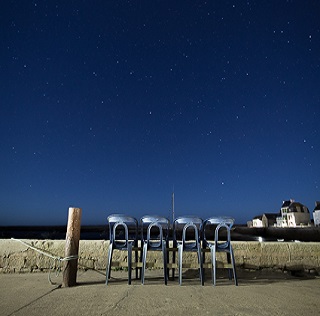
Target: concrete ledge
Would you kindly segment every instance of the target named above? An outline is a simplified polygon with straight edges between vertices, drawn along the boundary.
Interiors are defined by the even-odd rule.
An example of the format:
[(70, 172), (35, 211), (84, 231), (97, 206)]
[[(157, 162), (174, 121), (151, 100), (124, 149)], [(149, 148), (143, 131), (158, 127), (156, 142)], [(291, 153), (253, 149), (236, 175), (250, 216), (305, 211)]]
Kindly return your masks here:
[[(234, 241), (233, 246), (236, 263), (238, 267), (257, 270), (262, 269), (277, 269), (293, 271), (308, 270), (313, 270), (320, 274), (320, 243), (316, 242), (238, 242)], [(0, 239), (0, 273), (12, 273), (35, 272), (47, 271), (51, 268), (55, 268), (59, 266), (59, 261), (51, 258), (30, 248), (16, 240), (6, 239)], [(81, 240), (79, 250), (79, 269), (86, 269), (105, 270), (107, 262), (107, 254), (109, 242), (104, 240)], [(22, 240), (26, 243), (44, 252), (57, 257), (64, 257), (65, 240)], [(148, 255), (148, 261), (152, 262), (157, 266), (161, 266), (162, 262), (161, 252), (150, 252)], [(197, 261), (195, 253), (186, 253), (183, 260), (187, 263), (196, 264)], [(127, 261), (126, 252), (114, 251), (114, 259), (123, 262)], [(223, 253), (219, 253), (218, 261), (225, 262), (225, 257)], [(209, 253), (206, 253), (206, 262), (210, 261)]]

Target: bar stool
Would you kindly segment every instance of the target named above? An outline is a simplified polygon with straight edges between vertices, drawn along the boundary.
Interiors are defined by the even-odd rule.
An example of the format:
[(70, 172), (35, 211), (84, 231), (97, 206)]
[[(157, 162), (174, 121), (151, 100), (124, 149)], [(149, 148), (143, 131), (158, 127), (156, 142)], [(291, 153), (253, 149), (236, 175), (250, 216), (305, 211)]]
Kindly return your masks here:
[[(138, 246), (138, 224), (136, 219), (132, 217), (126, 215), (118, 214), (113, 214), (107, 217), (109, 228), (109, 239), (110, 241), (108, 253), (108, 259), (106, 271), (106, 286), (111, 275), (111, 266), (112, 262), (113, 250), (115, 249), (123, 251), (127, 251), (128, 255), (128, 284), (131, 284), (132, 260), (132, 248)], [(135, 256), (136, 262), (138, 258), (137, 251)], [(136, 267), (136, 277), (138, 271)]]
[[(231, 228), (234, 223), (234, 219), (229, 217), (213, 217), (204, 221), (203, 228), (203, 248), (209, 248), (211, 253), (212, 273), (212, 282), (215, 287), (216, 283), (216, 271), (217, 267), (216, 260), (216, 252), (225, 252), (227, 255), (227, 263), (232, 265), (232, 269), (228, 267), (228, 274), (230, 281), (232, 278), (232, 273), (235, 283), (236, 287), (238, 284), (233, 249), (231, 243)], [(209, 227), (211, 227), (211, 232), (214, 228), (214, 240), (209, 239)], [(226, 240), (222, 241), (219, 237), (222, 231), (226, 231)]]
[(198, 217), (188, 216), (184, 216), (175, 219), (173, 224), (174, 234), (173, 245), (178, 248), (179, 278), (179, 284), (182, 285), (182, 259), (184, 251), (193, 252), (197, 252), (198, 261), (199, 265), (199, 269), (200, 279), (201, 285), (203, 285), (203, 277), (202, 258), (200, 238), (202, 233), (202, 219)]
[(141, 229), (141, 235), (142, 257), (142, 262), (143, 264), (141, 274), (141, 283), (144, 284), (145, 278), (145, 273), (147, 261), (147, 251), (162, 251), (163, 259), (164, 277), (165, 285), (167, 285), (168, 276), (167, 265), (167, 250), (169, 239), (169, 220), (164, 217), (152, 215), (145, 215), (140, 219)]

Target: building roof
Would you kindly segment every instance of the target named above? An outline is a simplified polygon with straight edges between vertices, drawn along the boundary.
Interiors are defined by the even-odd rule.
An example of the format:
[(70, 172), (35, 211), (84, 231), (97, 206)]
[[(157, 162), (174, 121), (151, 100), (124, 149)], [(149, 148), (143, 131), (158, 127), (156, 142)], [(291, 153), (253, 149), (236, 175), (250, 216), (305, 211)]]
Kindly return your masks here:
[(291, 199), (289, 200), (283, 201), (283, 203), (281, 207), (281, 208), (285, 207), (289, 207), (292, 202), (293, 202), (295, 201)]
[(274, 220), (281, 214), (277, 213), (264, 213), (263, 216), (264, 214), (266, 218), (269, 219), (274, 219)]
[[(303, 213), (304, 212), (309, 213), (309, 209), (304, 205), (298, 202), (296, 202), (292, 199), (284, 201), (281, 207), (281, 209), (284, 208), (289, 208), (289, 212), (297, 212), (298, 207), (300, 207)], [(320, 210), (320, 205), (319, 208)]]
[(298, 202), (292, 202), (289, 207), (289, 211), (292, 212), (297, 212), (298, 206), (302, 211), (303, 212), (307, 211), (305, 212), (308, 213), (309, 213), (309, 209), (304, 205)]
[(264, 215), (268, 220), (276, 220), (276, 219), (279, 215), (279, 213), (263, 213), (263, 214), (255, 216), (253, 219), (257, 219), (262, 220), (262, 219)]
[(320, 210), (320, 201), (316, 201), (315, 204), (314, 212), (315, 211)]

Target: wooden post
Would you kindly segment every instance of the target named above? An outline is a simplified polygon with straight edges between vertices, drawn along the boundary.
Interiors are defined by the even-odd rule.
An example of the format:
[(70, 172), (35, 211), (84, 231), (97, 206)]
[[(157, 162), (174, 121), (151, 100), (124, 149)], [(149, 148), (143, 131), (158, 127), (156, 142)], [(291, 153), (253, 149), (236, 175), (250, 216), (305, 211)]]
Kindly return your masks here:
[[(82, 212), (81, 208), (76, 208), (70, 207), (69, 209), (67, 229), (66, 238), (65, 253), (65, 257), (78, 256), (79, 245), (81, 224), (81, 216)], [(76, 285), (77, 268), (78, 264), (78, 259), (73, 259), (71, 260), (65, 261), (64, 267), (63, 278), (63, 287), (71, 287)]]

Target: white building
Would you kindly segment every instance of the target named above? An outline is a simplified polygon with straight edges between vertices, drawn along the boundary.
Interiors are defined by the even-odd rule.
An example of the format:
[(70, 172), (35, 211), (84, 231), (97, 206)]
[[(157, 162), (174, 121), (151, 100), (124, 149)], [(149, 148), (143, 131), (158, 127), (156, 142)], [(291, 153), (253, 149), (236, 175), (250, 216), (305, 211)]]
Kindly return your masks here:
[(277, 223), (277, 227), (289, 227), (306, 226), (310, 224), (310, 214), (308, 208), (302, 204), (293, 200), (289, 200), (287, 201), (283, 201), (283, 203), (280, 210), (281, 216), (276, 219)]
[(275, 225), (278, 214), (272, 213), (264, 213), (264, 214), (256, 216), (252, 221), (253, 227), (270, 227)]
[(254, 217), (252, 221), (252, 226), (255, 227), (263, 227), (262, 216), (263, 215), (259, 215), (259, 216)]
[(315, 203), (315, 207), (313, 212), (314, 226), (318, 227), (319, 225), (320, 227), (320, 201), (316, 201)]

